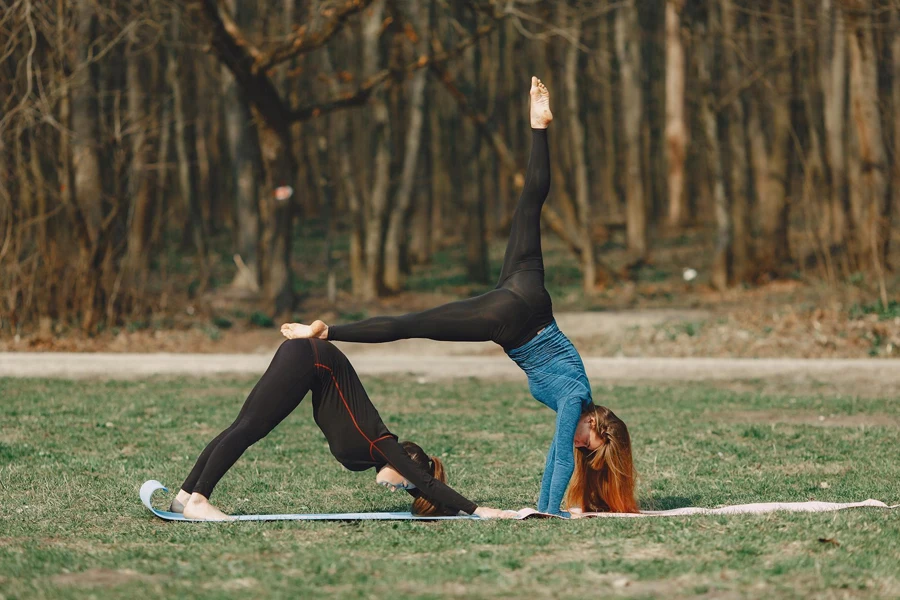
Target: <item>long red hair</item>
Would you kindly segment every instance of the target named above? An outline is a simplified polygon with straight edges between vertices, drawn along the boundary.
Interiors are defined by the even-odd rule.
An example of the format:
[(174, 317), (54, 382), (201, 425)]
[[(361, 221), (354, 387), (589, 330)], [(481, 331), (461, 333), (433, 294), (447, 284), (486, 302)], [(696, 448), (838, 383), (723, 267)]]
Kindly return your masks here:
[(640, 510), (635, 496), (636, 474), (633, 464), (630, 437), (625, 423), (606, 407), (592, 405), (582, 413), (582, 417), (593, 417), (593, 428), (601, 441), (601, 446), (594, 451), (575, 449), (575, 469), (565, 500), (566, 509), (578, 508), (585, 512), (611, 512), (636, 513)]

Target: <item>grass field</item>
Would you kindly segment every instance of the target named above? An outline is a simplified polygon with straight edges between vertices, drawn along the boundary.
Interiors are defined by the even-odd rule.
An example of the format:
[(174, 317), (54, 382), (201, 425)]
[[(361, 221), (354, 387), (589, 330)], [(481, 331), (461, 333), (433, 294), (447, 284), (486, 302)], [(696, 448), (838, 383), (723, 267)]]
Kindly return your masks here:
[[(176, 489), (204, 444), (233, 418), (253, 380), (171, 380), (111, 382), (0, 379), (0, 598), (175, 597), (489, 597), (493, 598), (678, 597), (900, 597), (900, 513), (866, 509), (811, 515), (783, 514), (672, 519), (426, 523), (350, 523), (181, 524), (156, 521), (140, 504), (136, 493), (142, 481), (154, 477)], [(596, 387), (595, 400), (613, 407), (631, 426), (644, 506), (654, 508), (779, 500), (855, 501), (870, 498), (900, 502), (900, 408), (895, 399), (832, 397), (813, 388), (808, 396), (784, 396), (687, 386), (672, 389)], [(529, 397), (524, 385), (469, 380), (424, 385), (408, 378), (366, 381), (373, 398), (392, 430), (445, 458), (453, 487), (482, 504), (513, 508), (534, 504), (546, 446), (552, 434), (552, 414)], [(373, 475), (345, 472), (330, 456), (307, 403), (241, 460), (217, 489), (215, 499), (229, 512), (313, 512), (405, 510), (407, 497), (375, 486)]]

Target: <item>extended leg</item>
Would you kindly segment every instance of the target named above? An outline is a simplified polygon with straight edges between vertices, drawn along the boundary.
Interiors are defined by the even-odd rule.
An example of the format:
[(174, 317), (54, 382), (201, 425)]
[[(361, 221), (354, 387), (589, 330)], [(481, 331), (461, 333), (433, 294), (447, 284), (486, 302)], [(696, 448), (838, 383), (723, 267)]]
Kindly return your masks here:
[[(543, 269), (540, 224), (541, 211), (550, 189), (550, 167), (549, 150), (546, 127), (549, 123), (549, 95), (543, 84), (533, 82), (531, 93), (532, 99), (532, 146), (523, 189), (512, 219), (510, 233), (500, 277), (500, 284), (518, 268)], [(534, 127), (543, 123), (543, 128)]]
[(372, 343), (388, 342), (403, 339), (422, 338), (443, 341), (494, 341), (502, 344), (504, 334), (516, 305), (515, 299), (508, 290), (498, 289), (474, 298), (450, 303), (425, 311), (394, 317), (375, 317), (351, 324), (332, 326), (328, 327), (328, 340)]
[[(314, 362), (309, 342), (301, 341), (286, 341), (279, 349), (266, 372), (249, 395), (235, 421), (206, 447), (182, 487), (184, 491), (192, 494), (184, 509), (185, 516), (193, 518), (208, 518), (203, 513), (207, 507), (219, 512), (207, 502), (217, 483), (245, 451), (254, 443), (266, 435), (295, 409), (311, 387), (315, 372)], [(200, 512), (192, 503), (202, 505)]]

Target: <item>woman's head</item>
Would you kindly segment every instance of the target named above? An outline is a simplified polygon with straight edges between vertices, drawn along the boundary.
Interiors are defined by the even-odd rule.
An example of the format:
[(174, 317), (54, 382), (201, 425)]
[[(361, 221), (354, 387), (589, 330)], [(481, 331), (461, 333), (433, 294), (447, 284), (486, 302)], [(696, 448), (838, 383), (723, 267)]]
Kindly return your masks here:
[(607, 408), (593, 404), (583, 412), (576, 431), (574, 443), (576, 447), (575, 460), (575, 471), (565, 501), (568, 508), (579, 508), (585, 512), (639, 512), (635, 494), (636, 475), (633, 465), (630, 437), (625, 423)]
[[(446, 473), (442, 461), (436, 457), (429, 457), (421, 447), (411, 441), (403, 441), (401, 446), (408, 456), (422, 468), (438, 481), (446, 483)], [(415, 489), (413, 485), (390, 465), (387, 465), (378, 471), (376, 478), (377, 483), (394, 488)], [(423, 495), (419, 495), (413, 503), (411, 511), (416, 516), (435, 516), (456, 514), (454, 512), (432, 502)]]

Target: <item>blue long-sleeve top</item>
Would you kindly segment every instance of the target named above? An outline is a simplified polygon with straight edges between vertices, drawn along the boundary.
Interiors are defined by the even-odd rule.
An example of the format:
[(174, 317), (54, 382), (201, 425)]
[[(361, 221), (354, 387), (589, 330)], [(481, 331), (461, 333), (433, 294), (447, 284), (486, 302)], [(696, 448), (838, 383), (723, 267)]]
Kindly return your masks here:
[(548, 451), (538, 501), (538, 511), (561, 515), (560, 507), (575, 467), (574, 444), (573, 440), (582, 412), (591, 402), (590, 389), (583, 385), (572, 385), (566, 394), (558, 395), (558, 402), (540, 400), (557, 411), (555, 432)]

